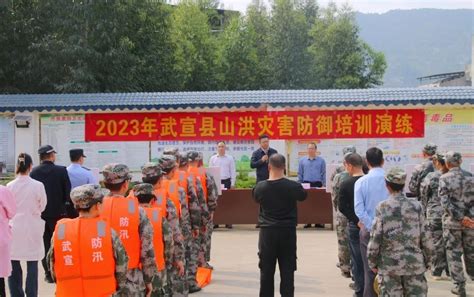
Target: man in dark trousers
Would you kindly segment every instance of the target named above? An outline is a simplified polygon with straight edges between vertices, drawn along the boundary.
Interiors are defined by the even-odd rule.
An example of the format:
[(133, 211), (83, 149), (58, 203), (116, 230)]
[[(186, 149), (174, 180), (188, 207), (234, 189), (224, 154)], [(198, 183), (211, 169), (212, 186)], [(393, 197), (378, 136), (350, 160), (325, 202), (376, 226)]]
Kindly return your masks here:
[(268, 161), (272, 155), (277, 153), (277, 150), (269, 147), (269, 136), (264, 134), (259, 137), (260, 148), (253, 152), (251, 159), (251, 165), (250, 163), (251, 168), (256, 168), (256, 181), (257, 183), (263, 180), (265, 180), (269, 178)]
[[(77, 217), (77, 213), (74, 209), (72, 202), (70, 198), (71, 184), (66, 167), (54, 165), (56, 152), (53, 147), (49, 145), (43, 145), (38, 150), (41, 164), (35, 167), (30, 173), (30, 177), (43, 183), (47, 194), (47, 205), (41, 216), (45, 223), (45, 228), (43, 236), (45, 251), (49, 251), (51, 240), (57, 221), (62, 218), (69, 217)], [(50, 273), (47, 266), (45, 257), (42, 262), (45, 273), (45, 281), (49, 283), (53, 283)]]
[(253, 190), (253, 197), (256, 202), (260, 204), (259, 222), (260, 228), (258, 248), (260, 275), (260, 297), (274, 297), (274, 280), (275, 266), (278, 259), (281, 278), (280, 293), (282, 297), (294, 297), (294, 271), (296, 271), (296, 249), (297, 201), (302, 201), (306, 199), (307, 194), (300, 184), (285, 177), (285, 159), (283, 155), (276, 153), (269, 158), (269, 179), (259, 182)]

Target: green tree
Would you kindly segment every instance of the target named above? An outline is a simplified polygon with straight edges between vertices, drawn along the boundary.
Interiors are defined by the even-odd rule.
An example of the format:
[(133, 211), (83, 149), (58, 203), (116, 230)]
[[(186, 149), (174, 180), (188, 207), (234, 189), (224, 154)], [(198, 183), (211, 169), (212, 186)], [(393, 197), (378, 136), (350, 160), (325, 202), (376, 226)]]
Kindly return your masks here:
[(315, 42), (309, 47), (313, 58), (313, 75), (316, 79), (317, 87), (325, 89), (332, 88), (366, 88), (376, 86), (382, 84), (383, 73), (385, 72), (386, 66), (384, 55), (371, 49), (366, 43), (359, 38), (359, 29), (355, 22), (353, 11), (347, 5), (339, 9), (334, 3), (330, 3), (315, 23), (311, 31), (311, 36)]
[(211, 90), (219, 86), (216, 80), (217, 76), (215, 67), (216, 63), (216, 46), (214, 38), (212, 37), (207, 15), (201, 11), (199, 5), (191, 1), (182, 1), (175, 9), (172, 14), (171, 39), (175, 50), (174, 57), (175, 61), (174, 68), (175, 76), (178, 83), (177, 90), (194, 90), (198, 91)]
[(218, 59), (221, 88), (225, 90), (248, 90), (258, 88), (257, 81), (257, 69), (256, 65), (258, 64), (257, 50), (253, 45), (255, 42), (255, 32), (249, 29), (243, 18), (238, 17), (233, 19), (219, 38), (219, 44)]
[(271, 83), (270, 87), (277, 89), (292, 89), (305, 88), (308, 86), (310, 59), (308, 48), (309, 27), (306, 20), (304, 13), (296, 8), (293, 0), (275, 0), (273, 7), (270, 28), (269, 45), (271, 49), (269, 54), (270, 62)]
[(255, 83), (255, 89), (269, 89), (271, 79), (270, 70), (270, 65), (269, 54), (271, 51), (269, 44), (270, 20), (269, 14), (264, 3), (259, 0), (254, 0), (247, 8), (246, 15), (244, 19), (244, 23), (250, 37), (247, 41), (250, 43), (249, 46), (256, 49), (257, 61), (254, 65), (256, 74)]

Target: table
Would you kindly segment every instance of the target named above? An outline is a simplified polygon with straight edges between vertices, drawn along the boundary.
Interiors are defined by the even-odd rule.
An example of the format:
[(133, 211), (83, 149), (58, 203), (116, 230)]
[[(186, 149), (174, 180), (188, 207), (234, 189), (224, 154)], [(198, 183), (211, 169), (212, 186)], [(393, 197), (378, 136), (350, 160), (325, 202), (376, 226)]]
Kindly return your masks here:
[[(252, 199), (252, 189), (233, 189), (229, 190), (224, 190), (218, 200), (218, 206), (214, 215), (214, 224), (256, 224), (258, 219), (259, 205)], [(308, 195), (306, 200), (298, 203), (298, 224), (305, 224), (314, 223), (319, 224), (333, 224), (333, 211), (331, 199), (331, 194), (327, 193), (325, 189), (312, 188), (307, 190)]]

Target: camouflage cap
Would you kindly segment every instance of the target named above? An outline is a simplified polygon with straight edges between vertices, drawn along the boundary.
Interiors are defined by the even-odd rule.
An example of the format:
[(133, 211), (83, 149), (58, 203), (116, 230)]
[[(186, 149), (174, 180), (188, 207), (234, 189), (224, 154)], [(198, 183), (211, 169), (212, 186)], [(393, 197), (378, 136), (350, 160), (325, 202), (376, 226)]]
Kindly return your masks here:
[(441, 160), (445, 160), (445, 154), (438, 152), (433, 156), (434, 159)]
[(158, 177), (162, 175), (163, 174), (161, 169), (158, 163), (152, 162), (146, 162), (141, 168), (142, 174), (142, 178), (149, 178)]
[(174, 156), (168, 155), (163, 155), (159, 160), (159, 165), (162, 170), (168, 172), (177, 166), (176, 158)]
[(435, 154), (437, 149), (437, 145), (436, 145), (432, 143), (428, 143), (427, 145), (426, 143), (423, 149), (423, 151), (427, 154), (431, 156)]
[(192, 162), (196, 161), (200, 161), (202, 159), (202, 155), (199, 152), (195, 151), (190, 151), (187, 153), (188, 161)]
[(104, 177), (104, 182), (106, 183), (113, 184), (117, 184), (131, 179), (132, 176), (130, 175), (128, 166), (124, 164), (112, 163), (104, 166), (102, 170), (102, 173)]
[(393, 167), (387, 172), (385, 176), (385, 180), (392, 183), (400, 185), (404, 185), (406, 180), (406, 172), (402, 169), (398, 167)]
[(154, 195), (154, 186), (148, 183), (141, 183), (136, 185), (133, 188), (133, 192), (135, 196), (142, 195)]
[(461, 162), (462, 158), (462, 157), (461, 153), (452, 151), (450, 151), (445, 154), (445, 158), (446, 162), (458, 164)]
[(179, 154), (179, 149), (174, 147), (168, 147), (163, 150), (163, 155), (171, 155), (177, 157)]
[(183, 167), (187, 165), (188, 163), (188, 158), (187, 153), (181, 153), (179, 159), (179, 167)]
[(94, 204), (102, 202), (103, 198), (109, 194), (110, 192), (106, 189), (101, 188), (99, 185), (90, 184), (86, 184), (73, 188), (70, 194), (71, 199), (76, 209), (86, 209), (94, 205)]
[(343, 150), (343, 155), (345, 155), (349, 153), (356, 153), (356, 149), (355, 146), (351, 145), (344, 147)]

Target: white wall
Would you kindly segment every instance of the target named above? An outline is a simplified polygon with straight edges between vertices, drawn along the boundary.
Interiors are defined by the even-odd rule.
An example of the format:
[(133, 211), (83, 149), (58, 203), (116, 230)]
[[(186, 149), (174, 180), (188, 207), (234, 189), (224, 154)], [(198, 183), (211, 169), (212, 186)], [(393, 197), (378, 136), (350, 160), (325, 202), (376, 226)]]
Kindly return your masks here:
[(16, 115), (24, 115), (31, 116), (32, 120), (28, 128), (19, 128), (15, 127), (15, 158), (20, 154), (18, 153), (24, 152), (32, 156), (34, 166), (39, 164), (39, 157), (37, 151), (39, 147), (39, 138), (40, 140), (39, 132), (40, 128), (39, 117), (38, 113), (16, 113)]

